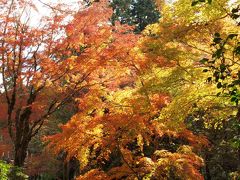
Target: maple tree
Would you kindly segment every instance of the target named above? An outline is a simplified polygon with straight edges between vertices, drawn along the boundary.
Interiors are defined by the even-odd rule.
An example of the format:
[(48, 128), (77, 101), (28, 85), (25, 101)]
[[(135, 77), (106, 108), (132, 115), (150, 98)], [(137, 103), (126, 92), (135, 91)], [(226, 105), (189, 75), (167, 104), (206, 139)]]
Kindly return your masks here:
[[(239, 137), (238, 114), (238, 106), (229, 101), (228, 89), (217, 84), (222, 81), (221, 77), (217, 78), (217, 71), (221, 72), (226, 70), (223, 65), (219, 67), (223, 59), (226, 58), (226, 68), (229, 64), (234, 64), (235, 68), (231, 73), (233, 76), (226, 73), (228, 77), (224, 78), (223, 82), (231, 84), (232, 81), (237, 80), (237, 76), (232, 74), (237, 74), (238, 68), (238, 56), (234, 53), (237, 48), (239, 29), (236, 22), (232, 20), (232, 10), (235, 14), (234, 17), (238, 18), (236, 8), (239, 4), (227, 1), (214, 1), (210, 4), (206, 3), (200, 3), (192, 7), (190, 1), (178, 1), (172, 4), (162, 7), (164, 19), (158, 24), (153, 25), (147, 28), (146, 31), (150, 36), (144, 46), (145, 52), (150, 52), (151, 58), (157, 57), (161, 55), (170, 60), (174, 60), (176, 65), (172, 68), (159, 70), (161, 74), (156, 78), (152, 78), (148, 84), (149, 88), (170, 92), (173, 100), (162, 112), (161, 120), (168, 119), (185, 121), (188, 127), (197, 134), (205, 134), (211, 142), (211, 147), (201, 152), (202, 156), (205, 160), (204, 175), (207, 180), (216, 177), (220, 179), (228, 178), (234, 174), (235, 178), (239, 176), (239, 168), (236, 162), (238, 161), (238, 141)], [(234, 54), (235, 63), (230, 63)], [(204, 65), (199, 62), (200, 58), (206, 64)], [(172, 14), (165, 14), (171, 10)], [(226, 39), (229, 43), (224, 43)], [(219, 163), (219, 167), (214, 166)], [(168, 31), (170, 27), (172, 32)], [(226, 47), (221, 49), (222, 45)], [(210, 63), (207, 63), (208, 58)], [(170, 22), (165, 24), (163, 22)], [(237, 100), (236, 98), (231, 100)]]
[[(221, 179), (235, 178), (239, 176), (238, 160), (239, 156), (239, 104), (239, 31), (238, 18), (239, 6), (230, 7), (231, 2), (227, 0), (212, 1), (182, 0), (171, 2), (156, 0), (157, 9), (154, 7), (154, 17), (158, 17), (157, 7), (161, 12), (162, 17), (158, 20), (150, 21), (130, 27), (149, 13), (147, 8), (138, 6), (144, 1), (126, 1), (120, 6), (118, 1), (84, 1), (80, 10), (73, 12), (65, 5), (42, 4), (51, 9), (51, 13), (41, 19), (39, 26), (32, 26), (27, 9), (38, 10), (32, 1), (13, 1), (0, 1), (0, 17), (2, 24), (0, 32), (0, 65), (2, 78), (0, 98), (2, 111), (0, 113), (1, 137), (0, 152), (4, 158), (14, 156), (14, 166), (25, 166), (24, 172), (31, 178), (90, 179), (210, 179), (214, 177)], [(7, 172), (15, 167), (0, 162), (1, 175), (5, 178), (12, 176)], [(129, 7), (128, 11), (122, 11), (121, 6)], [(111, 17), (119, 19), (113, 25)], [(26, 157), (29, 152), (33, 153), (30, 157)], [(143, 32), (136, 34), (136, 29)], [(127, 14), (131, 11), (137, 15)], [(61, 171), (63, 175), (55, 175)], [(63, 123), (57, 127), (58, 122)], [(47, 142), (47, 148), (43, 149)]]
[[(123, 59), (119, 58), (116, 65), (114, 61), (116, 56), (110, 56), (111, 63), (108, 63), (107, 68), (100, 71), (102, 80), (107, 79), (111, 71), (119, 81), (112, 81), (105, 83), (98, 84), (84, 95), (77, 99), (79, 102), (79, 112), (71, 118), (67, 124), (62, 126), (62, 132), (46, 139), (51, 140), (50, 147), (54, 146), (55, 152), (58, 153), (64, 150), (67, 152), (67, 161), (72, 157), (76, 157), (80, 162), (81, 175), (78, 179), (104, 178), (115, 179), (126, 178), (130, 179), (155, 178), (170, 178), (173, 176), (181, 178), (192, 178), (203, 179), (198, 170), (203, 164), (202, 159), (195, 154), (192, 150), (200, 149), (200, 147), (207, 146), (208, 142), (203, 136), (196, 136), (185, 128), (183, 123), (178, 123), (179, 131), (174, 130), (176, 127), (165, 126), (165, 124), (158, 122), (159, 111), (170, 102), (168, 94), (164, 93), (149, 92), (145, 90), (145, 84), (144, 75), (156, 61), (150, 62), (149, 58), (145, 57), (138, 47), (133, 47), (137, 44), (129, 44), (130, 37), (134, 39), (137, 37), (123, 31), (117, 34), (117, 48), (128, 50)], [(123, 86), (120, 74), (122, 70), (130, 72), (124, 75), (125, 84)], [(162, 66), (173, 66), (170, 64), (158, 58), (157, 62), (162, 62)], [(173, 148), (166, 145), (172, 141), (176, 141), (176, 147)], [(96, 10), (95, 6), (88, 8), (88, 11)], [(73, 21), (78, 24), (81, 17)], [(122, 42), (127, 36), (127, 41)], [(121, 52), (117, 52), (118, 57)], [(116, 29), (116, 26), (110, 28)], [(192, 144), (192, 147), (187, 146)]]
[[(53, 59), (54, 54), (54, 50), (61, 39), (60, 37), (57, 42), (53, 40), (61, 28), (61, 16), (56, 15), (52, 18), (48, 18), (46, 17), (44, 25), (40, 25), (38, 29), (29, 25), (29, 16), (26, 12), (25, 8), (35, 8), (33, 3), (22, 1), (13, 1), (7, 2), (1, 1), (1, 20), (3, 24), (1, 27), (1, 61), (2, 89), (3, 89), (1, 102), (5, 105), (6, 112), (1, 118), (2, 121), (7, 121), (6, 126), (14, 148), (14, 165), (19, 166), (23, 166), (24, 161), (29, 143), (32, 137), (36, 135), (43, 124), (45, 119), (72, 97), (63, 92), (71, 92), (73, 87), (69, 86), (66, 88), (61, 85), (66, 75), (68, 74), (70, 61), (66, 67), (67, 61), (62, 61), (59, 59)], [(51, 92), (57, 95), (50, 98), (47, 92)], [(60, 88), (56, 89), (53, 89), (54, 86)]]
[[(25, 1), (12, 1), (7, 3), (2, 1), (1, 21), (4, 23), (1, 27), (1, 64), (2, 86), (3, 90), (1, 99), (4, 112), (1, 121), (5, 121), (6, 126), (14, 148), (14, 164), (17, 166), (23, 166), (24, 160), (26, 158), (28, 145), (31, 140), (39, 131), (47, 118), (65, 104), (71, 101), (75, 95), (84, 92), (84, 88), (87, 88), (90, 84), (89, 76), (101, 62), (97, 62), (98, 59), (94, 59), (101, 53), (101, 44), (97, 42), (108, 36), (103, 27), (97, 25), (91, 29), (86, 23), (92, 23), (86, 19), (83, 23), (84, 28), (82, 34), (78, 34), (78, 40), (76, 44), (76, 38), (68, 38), (72, 32), (71, 25), (64, 26), (65, 10), (62, 15), (58, 10), (61, 7), (56, 7), (51, 17), (44, 17), (42, 21), (38, 27), (31, 26), (29, 23), (29, 15), (25, 14), (27, 8), (36, 8), (33, 3)], [(92, 35), (92, 33), (100, 28), (103, 29), (100, 33)], [(81, 57), (77, 58), (76, 53), (82, 53)], [(84, 48), (81, 38), (83, 38), (86, 46)], [(102, 19), (107, 15), (102, 12)], [(98, 47), (100, 51), (95, 51)], [(91, 54), (86, 57), (85, 54)], [(62, 32), (66, 30), (66, 33)], [(95, 43), (92, 47), (93, 42)]]

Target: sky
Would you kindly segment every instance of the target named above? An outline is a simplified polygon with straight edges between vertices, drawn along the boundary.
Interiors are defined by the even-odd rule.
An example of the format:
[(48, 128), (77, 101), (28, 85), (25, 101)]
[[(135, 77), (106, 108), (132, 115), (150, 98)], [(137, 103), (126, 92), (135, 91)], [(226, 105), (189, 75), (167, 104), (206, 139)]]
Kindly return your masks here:
[(33, 0), (34, 4), (37, 8), (37, 11), (31, 10), (30, 15), (30, 23), (32, 26), (36, 26), (38, 25), (41, 18), (42, 17), (50, 14), (51, 11), (49, 7), (43, 4), (55, 4), (62, 3), (66, 4), (71, 7), (72, 10), (76, 10), (79, 9), (81, 1), (77, 0)]

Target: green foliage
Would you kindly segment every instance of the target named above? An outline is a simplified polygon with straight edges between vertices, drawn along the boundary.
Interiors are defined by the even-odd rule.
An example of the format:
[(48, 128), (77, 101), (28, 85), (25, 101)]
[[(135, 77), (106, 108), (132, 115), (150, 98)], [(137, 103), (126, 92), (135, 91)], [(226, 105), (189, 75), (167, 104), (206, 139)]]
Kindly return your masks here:
[[(122, 82), (111, 82), (107, 85), (103, 83), (105, 74), (117, 71), (122, 72), (114, 66), (114, 70), (99, 69), (102, 73), (93, 74), (94, 83), (97, 82), (93, 89), (89, 88), (89, 92), (82, 93), (76, 100), (80, 109), (76, 109), (74, 103), (59, 109), (52, 117), (45, 121), (39, 134), (33, 138), (28, 150), (34, 154), (40, 154), (45, 145), (41, 137), (47, 135), (51, 135), (59, 132), (58, 123), (68, 123), (61, 128), (63, 133), (52, 136), (51, 140), (57, 144), (55, 150), (68, 160), (75, 156), (78, 162), (75, 168), (79, 168), (80, 174), (88, 174), (87, 179), (98, 178), (97, 173), (102, 174), (99, 179), (106, 179), (108, 175), (115, 179), (204, 179), (198, 170), (205, 163), (201, 173), (208, 179), (237, 179), (239, 175), (239, 169), (240, 127), (240, 110), (239, 106), (240, 96), (240, 69), (239, 64), (240, 46), (238, 32), (228, 30), (235, 27), (234, 23), (223, 20), (228, 9), (229, 0), (192, 0), (181, 0), (165, 4), (163, 8), (163, 18), (158, 22), (159, 14), (153, 0), (112, 0), (111, 5), (114, 10), (112, 18), (113, 23), (118, 20), (123, 24), (136, 25), (135, 33), (140, 33), (147, 25), (136, 51), (124, 54), (124, 64), (117, 58), (121, 68), (127, 67), (132, 77)], [(55, 179), (59, 163), (54, 156), (41, 154), (27, 162), (28, 174), (40, 176), (44, 179)], [(26, 179), (27, 175), (23, 175), (22, 170), (4, 162), (0, 162), (0, 179)], [(236, 21), (239, 17), (239, 7), (231, 9), (228, 15)], [(108, 63), (112, 62), (115, 57), (111, 56)], [(71, 51), (76, 57), (82, 55)], [(127, 86), (125, 81), (130, 81), (131, 85)], [(109, 46), (111, 53), (116, 50)], [(224, 23), (229, 23), (232, 27), (228, 27)], [(118, 45), (120, 51), (125, 49)], [(96, 57), (103, 59), (98, 53)], [(92, 46), (97, 42), (93, 41)], [(83, 33), (88, 34), (87, 30)]]
[(226, 96), (230, 96), (231, 102), (234, 102), (237, 106), (240, 98), (240, 91), (239, 87), (240, 83), (240, 74), (239, 67), (240, 67), (238, 63), (240, 55), (240, 46), (238, 34), (231, 33), (225, 38), (221, 37), (219, 33), (215, 33), (215, 34), (212, 45), (215, 49), (212, 55), (211, 59), (204, 58), (200, 62), (204, 64), (209, 68), (202, 71), (206, 72), (210, 70), (212, 74), (212, 77), (208, 77), (208, 82), (213, 82), (216, 84), (217, 88), (222, 90), (222, 92), (220, 92), (216, 95), (224, 94)]
[[(229, 116), (229, 118), (221, 119), (223, 120), (216, 119), (215, 123), (210, 124), (208, 125), (206, 124), (207, 120), (207, 115), (212, 109), (207, 110), (196, 108), (195, 112), (192, 113), (185, 121), (189, 129), (193, 131), (196, 134), (203, 134), (207, 137), (211, 144), (211, 148), (205, 150), (201, 152), (202, 157), (205, 157), (205, 162), (206, 166), (203, 170), (207, 180), (207, 174), (216, 179), (230, 179), (231, 173), (237, 171), (238, 163), (238, 151), (237, 142), (235, 145), (235, 140), (239, 140), (238, 131), (239, 131), (238, 124), (234, 116)], [(213, 116), (211, 120), (213, 122)]]
[(11, 165), (4, 163), (6, 162), (0, 161), (0, 179), (5, 180), (9, 179), (8, 178), (9, 170), (10, 172)]
[(140, 32), (148, 25), (157, 22), (160, 17), (159, 11), (157, 9), (154, 0), (112, 0), (111, 5), (112, 9), (113, 7), (114, 12), (112, 16), (112, 22), (119, 21), (124, 24), (135, 25), (136, 25), (135, 32), (139, 33)]
[[(206, 65), (210, 69), (204, 69), (203, 72), (208, 72), (208, 70), (212, 70), (212, 77), (208, 77), (207, 82), (212, 82), (213, 78), (218, 89), (222, 89), (222, 91), (217, 94), (218, 96), (222, 93), (227, 96), (230, 96), (231, 102), (234, 102), (237, 106), (240, 98), (240, 92), (239, 88), (240, 82), (240, 71), (239, 67), (240, 51), (239, 33), (231, 33), (227, 34), (227, 37), (221, 37), (220, 33), (216, 32), (214, 36), (212, 46), (214, 47), (214, 51), (212, 55), (212, 59), (204, 58), (199, 62)], [(239, 14), (240, 10), (240, 6), (236, 6), (238, 7), (233, 8), (229, 14), (231, 18), (237, 22), (237, 20), (240, 16)], [(238, 24), (239, 27), (239, 21)]]
[[(145, 44), (144, 50), (153, 57), (153, 55), (162, 56), (168, 60), (175, 61), (177, 65), (172, 67), (160, 69), (157, 78), (153, 78), (147, 82), (148, 89), (163, 92), (168, 92), (171, 98), (171, 102), (161, 110), (158, 120), (166, 124), (170, 118), (170, 127), (177, 129), (181, 121), (185, 122), (190, 130), (199, 135), (203, 135), (207, 136), (210, 142), (210, 148), (199, 152), (205, 160), (206, 165), (202, 172), (206, 179), (230, 179), (231, 173), (238, 171), (239, 151), (239, 124), (238, 113), (239, 87), (239, 30), (234, 21), (228, 19), (233, 7), (229, 8), (229, 1), (220, 0), (209, 2), (212, 4), (208, 6), (207, 1), (195, 1), (195, 6), (191, 7), (189, 1), (180, 0), (174, 2), (169, 6), (165, 6), (165, 10), (173, 12), (168, 14), (164, 10), (163, 15), (166, 20), (147, 28), (148, 32), (152, 35)], [(175, 48), (175, 58), (173, 58), (173, 53), (168, 50)], [(197, 62), (198, 56), (202, 58), (201, 63)], [(238, 10), (234, 9), (235, 14), (238, 14)], [(193, 116), (194, 113), (199, 114)], [(157, 46), (159, 48), (152, 48)], [(164, 22), (167, 20), (169, 23)], [(206, 3), (198, 4), (202, 2)]]
[(192, 2), (192, 6), (194, 6), (198, 4), (198, 3), (207, 2), (209, 4), (213, 3), (212, 2), (212, 0), (206, 0), (208, 1), (204, 0), (193, 0)]
[(24, 180), (28, 179), (28, 176), (27, 175), (23, 173), (21, 168), (12, 166), (11, 164), (7, 164), (6, 162), (2, 161), (0, 161), (0, 179), (3, 180), (17, 180), (15, 179), (20, 180)]
[[(231, 14), (230, 15), (232, 19), (237, 20), (239, 19), (240, 15), (240, 6), (239, 5), (231, 10)], [(238, 25), (240, 25), (240, 22), (238, 22)]]
[[(239, 16), (240, 18), (240, 7), (238, 4), (236, 7), (232, 8), (231, 12), (228, 12), (228, 14), (232, 19), (236, 20), (237, 24), (240, 25)], [(198, 5), (196, 4), (204, 3), (207, 1), (205, 0), (192, 0), (192, 4), (190, 5), (194, 6)], [(212, 4), (212, 0), (207, 0), (208, 5), (209, 4)], [(231, 1), (230, 4), (232, 3)], [(216, 0), (215, 1), (216, 3)]]

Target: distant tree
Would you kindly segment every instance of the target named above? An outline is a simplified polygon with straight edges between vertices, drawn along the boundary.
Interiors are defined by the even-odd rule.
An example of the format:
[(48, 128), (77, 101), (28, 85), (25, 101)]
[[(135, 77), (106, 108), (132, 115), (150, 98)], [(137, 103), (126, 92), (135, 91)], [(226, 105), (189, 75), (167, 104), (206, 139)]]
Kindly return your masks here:
[(135, 32), (139, 33), (140, 32), (148, 25), (154, 23), (156, 23), (160, 17), (160, 14), (155, 4), (155, 0), (112, 0), (111, 5), (114, 11), (111, 19), (114, 24), (115, 21), (119, 21), (123, 24), (134, 25), (136, 25)]

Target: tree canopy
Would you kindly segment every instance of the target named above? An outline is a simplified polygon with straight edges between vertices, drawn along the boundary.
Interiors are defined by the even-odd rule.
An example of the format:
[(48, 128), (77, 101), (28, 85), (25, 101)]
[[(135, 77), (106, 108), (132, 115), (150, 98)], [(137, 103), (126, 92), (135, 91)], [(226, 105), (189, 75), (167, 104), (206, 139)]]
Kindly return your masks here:
[(135, 25), (135, 32), (140, 33), (147, 25), (152, 24), (158, 22), (158, 21), (160, 17), (160, 13), (158, 10), (154, 0), (112, 0), (111, 2), (111, 6), (113, 9), (113, 13), (111, 19), (112, 22), (119, 21), (124, 24), (133, 25)]
[(239, 105), (240, 93), (239, 87), (240, 83), (239, 19), (240, 15), (239, 3), (228, 0), (197, 1), (181, 0), (171, 2), (158, 0), (93, 1), (84, 1), (88, 4), (81, 4), (80, 9), (74, 11), (65, 4), (49, 4), (39, 1), (52, 12), (41, 19), (38, 26), (31, 26), (30, 21), (31, 15), (27, 13), (30, 9), (37, 12), (38, 10), (33, 1), (0, 1), (0, 18), (2, 25), (0, 29), (0, 63), (1, 77), (0, 148), (0, 177), (14, 179), (61, 179), (65, 180), (114, 179), (154, 179), (165, 180), (180, 179), (185, 180), (236, 179), (240, 178), (240, 109)]

